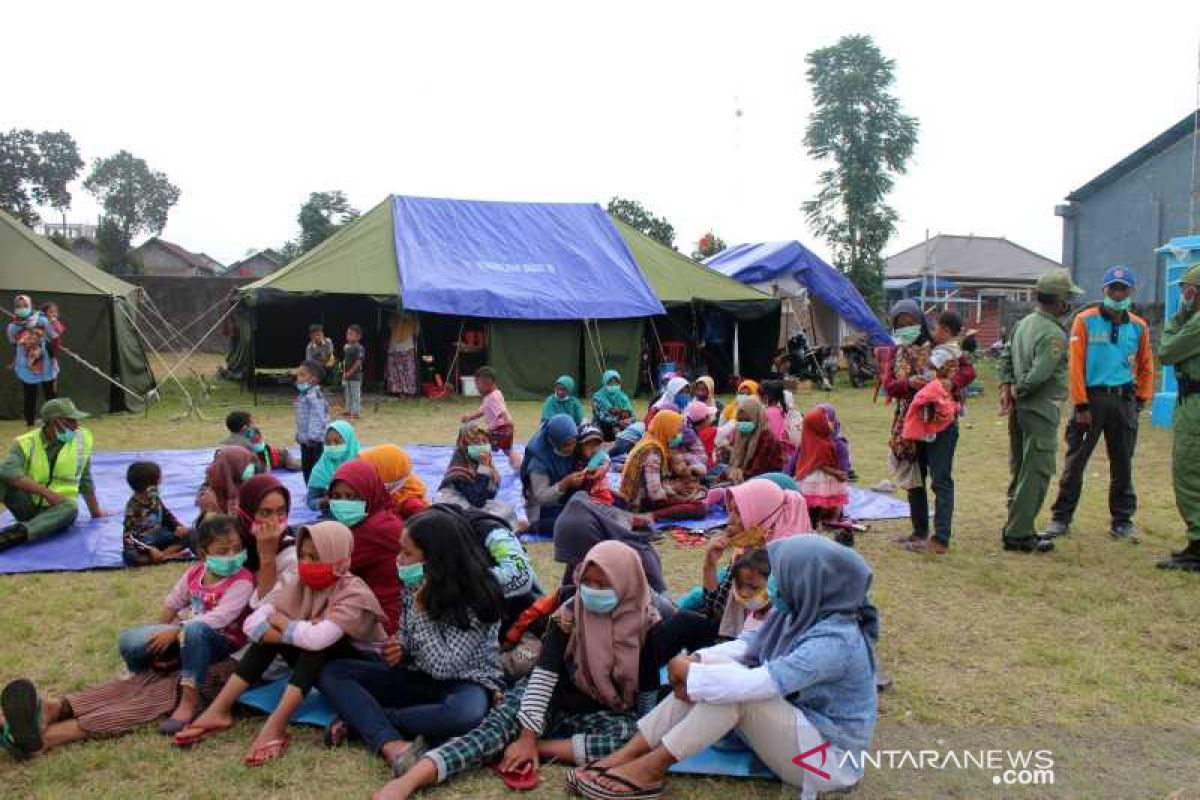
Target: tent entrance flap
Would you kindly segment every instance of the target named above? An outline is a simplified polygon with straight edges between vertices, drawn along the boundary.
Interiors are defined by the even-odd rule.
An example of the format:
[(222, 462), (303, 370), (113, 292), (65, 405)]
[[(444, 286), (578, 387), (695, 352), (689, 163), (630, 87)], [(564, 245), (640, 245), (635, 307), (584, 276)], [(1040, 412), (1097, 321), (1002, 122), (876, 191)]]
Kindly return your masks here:
[(494, 320), (490, 327), (490, 365), (496, 372), (498, 384), (507, 398), (517, 400), (541, 400), (549, 394), (557, 377), (566, 374), (578, 377), (583, 333), (580, 322), (541, 322)]
[[(627, 392), (632, 395), (637, 384), (640, 361), (644, 323), (642, 319), (590, 321), (591, 337), (584, 336), (584, 359), (580, 396), (590, 416), (590, 396), (599, 388), (599, 380), (604, 370), (613, 369), (619, 372)], [(595, 352), (598, 346), (602, 352), (602, 357)]]

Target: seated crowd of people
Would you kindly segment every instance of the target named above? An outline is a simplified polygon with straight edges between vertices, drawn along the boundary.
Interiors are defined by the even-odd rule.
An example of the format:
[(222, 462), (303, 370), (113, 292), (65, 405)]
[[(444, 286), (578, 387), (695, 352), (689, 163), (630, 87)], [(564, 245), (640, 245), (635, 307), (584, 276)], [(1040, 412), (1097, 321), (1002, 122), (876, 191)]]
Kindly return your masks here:
[[(244, 757), (250, 768), (283, 758), (290, 745), (289, 722), (311, 689), (319, 689), (337, 714), (323, 734), (330, 748), (354, 741), (379, 757), (392, 777), (376, 796), (398, 799), (487, 764), (514, 790), (537, 785), (542, 761), (572, 765), (568, 788), (590, 798), (658, 797), (669, 768), (736, 732), (776, 775), (808, 796), (854, 785), (863, 774), (840, 754), (868, 747), (875, 724), (877, 615), (870, 599), (871, 569), (853, 549), (814, 534), (823, 521), (837, 520), (848, 497), (849, 450), (832, 407), (822, 404), (800, 414), (779, 382), (742, 382), (733, 403), (721, 405), (712, 379), (671, 378), (640, 421), (616, 371), (605, 372), (587, 420), (570, 376), (559, 377), (522, 455), (513, 450), (514, 426), (491, 370), (480, 370), (481, 408), (464, 419), (441, 484), (427, 488), (401, 446), (363, 447), (349, 420), (328, 421), (316, 362), (297, 371), (296, 454), (267, 443), (251, 415), (235, 411), (196, 497), (199, 519), (182, 522), (162, 503), (160, 466), (143, 460), (129, 465), (124, 558), (132, 566), (188, 559), (154, 622), (127, 629), (117, 643), (129, 676), (54, 699), (23, 678), (3, 687), (0, 744), (17, 759), (31, 758), (71, 742), (119, 734), (153, 722), (179, 748), (192, 748), (232, 727), (237, 700), (257, 683), (286, 676), (286, 688)], [(653, 528), (657, 520), (702, 519), (718, 504), (729, 514), (724, 531), (709, 540), (695, 592), (676, 600), (669, 596)], [(520, 536), (526, 532), (550, 537), (563, 574), (551, 583), (538, 576)], [(508, 455), (525, 501), (520, 512), (500, 499), (499, 452)], [(79, 430), (80, 413), (47, 420), (33, 446), (63, 449), (57, 433)], [(825, 778), (794, 763), (795, 756), (825, 742), (829, 747)], [(274, 473), (302, 468), (308, 492), (295, 499)], [(320, 516), (315, 523), (293, 524), (288, 517), (297, 502)]]

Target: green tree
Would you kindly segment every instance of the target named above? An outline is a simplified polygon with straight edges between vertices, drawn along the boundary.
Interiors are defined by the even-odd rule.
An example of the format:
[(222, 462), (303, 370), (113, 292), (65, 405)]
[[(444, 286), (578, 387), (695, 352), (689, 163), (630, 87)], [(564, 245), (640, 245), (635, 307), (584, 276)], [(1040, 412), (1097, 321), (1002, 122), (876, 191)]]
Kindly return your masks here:
[(809, 155), (828, 166), (819, 175), (817, 196), (801, 206), (814, 230), (831, 244), (836, 265), (845, 272), (873, 308), (882, 302), (883, 250), (895, 229), (897, 212), (883, 201), (893, 187), (896, 174), (903, 174), (917, 142), (919, 121), (903, 113), (898, 100), (890, 91), (894, 81), (894, 61), (885, 58), (870, 36), (844, 36), (836, 45), (811, 52), (807, 57), (807, 76), (813, 92), (815, 109), (807, 127), (805, 142)]
[(96, 197), (104, 212), (97, 235), (100, 266), (112, 272), (133, 271), (128, 261), (128, 254), (133, 238), (142, 233), (158, 235), (166, 225), (170, 208), (178, 202), (180, 191), (163, 172), (152, 170), (144, 160), (123, 150), (112, 156), (95, 161), (91, 172), (83, 187)]
[(726, 242), (711, 231), (709, 231), (699, 240), (696, 251), (693, 251), (692, 258), (699, 261), (717, 254), (727, 248)]
[[(331, 236), (339, 229), (359, 216), (359, 211), (351, 206), (344, 192), (337, 190), (325, 192), (312, 192), (297, 216), (301, 231), (298, 244), (300, 253), (309, 251)], [(285, 245), (285, 250), (294, 249)]]
[(618, 218), (635, 229), (669, 247), (674, 248), (675, 230), (665, 217), (657, 217), (638, 201), (616, 197), (612, 197), (607, 206), (607, 212), (613, 216)]
[(84, 165), (72, 135), (64, 131), (45, 131), (37, 132), (27, 129), (13, 129), (5, 133), (0, 131), (0, 208), (16, 217), (31, 228), (40, 219), (34, 208), (39, 205), (49, 205), (60, 211), (69, 208), (72, 198), (68, 186), (78, 175)]

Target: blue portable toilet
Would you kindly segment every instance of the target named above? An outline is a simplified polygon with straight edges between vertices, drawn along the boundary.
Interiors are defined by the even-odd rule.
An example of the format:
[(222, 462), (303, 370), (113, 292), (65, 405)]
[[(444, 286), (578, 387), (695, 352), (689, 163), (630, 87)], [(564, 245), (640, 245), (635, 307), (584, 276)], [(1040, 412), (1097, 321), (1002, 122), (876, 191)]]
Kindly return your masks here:
[[(1173, 238), (1165, 245), (1155, 251), (1165, 258), (1165, 319), (1169, 321), (1178, 311), (1181, 297), (1180, 279), (1191, 267), (1200, 264), (1200, 235)], [(1162, 371), (1162, 382), (1160, 391), (1154, 395), (1151, 418), (1152, 425), (1159, 427), (1171, 427), (1177, 396), (1177, 385), (1173, 367), (1165, 366)]]

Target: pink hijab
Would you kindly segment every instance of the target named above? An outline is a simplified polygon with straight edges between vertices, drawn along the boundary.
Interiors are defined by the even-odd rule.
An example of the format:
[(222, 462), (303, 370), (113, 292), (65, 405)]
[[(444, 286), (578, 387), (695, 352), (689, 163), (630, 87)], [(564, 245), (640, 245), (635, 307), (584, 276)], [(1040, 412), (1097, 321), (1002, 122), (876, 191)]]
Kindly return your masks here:
[[(729, 488), (727, 492), (733, 496), (744, 530), (760, 529), (767, 543), (794, 535), (813, 531), (806, 501), (798, 492), (786, 491), (769, 480), (752, 479), (740, 485)], [(733, 541), (737, 546), (761, 547), (764, 543)]]

